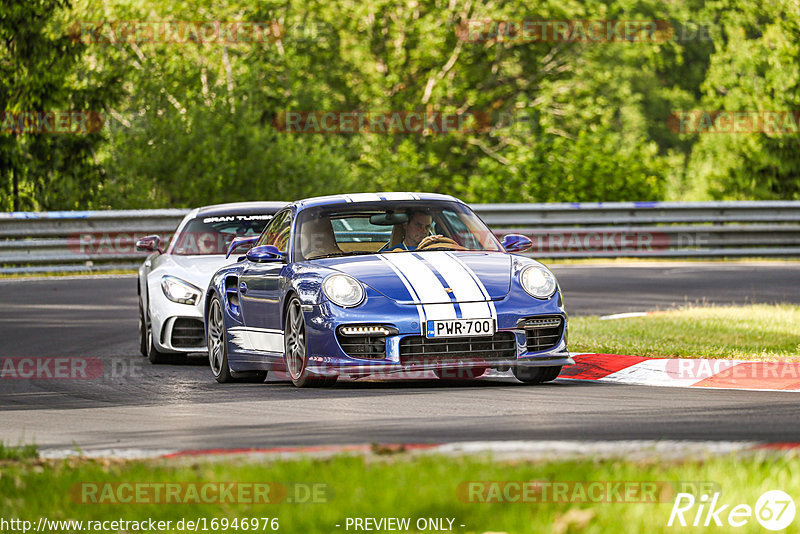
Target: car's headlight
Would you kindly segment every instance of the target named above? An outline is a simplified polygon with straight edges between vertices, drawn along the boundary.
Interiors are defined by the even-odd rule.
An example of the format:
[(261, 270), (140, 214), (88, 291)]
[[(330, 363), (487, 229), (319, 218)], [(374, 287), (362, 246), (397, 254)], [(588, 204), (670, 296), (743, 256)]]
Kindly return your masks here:
[(342, 307), (351, 307), (356, 306), (363, 301), (365, 294), (363, 286), (357, 280), (350, 276), (343, 274), (335, 274), (326, 278), (322, 285), (323, 292), (328, 299), (335, 304)]
[(522, 270), (519, 276), (520, 282), (525, 291), (534, 297), (542, 299), (550, 298), (555, 292), (557, 288), (557, 283), (553, 274), (545, 267), (538, 265), (530, 265)]
[(200, 289), (193, 285), (185, 281), (173, 276), (166, 275), (162, 277), (161, 283), (162, 289), (166, 297), (173, 302), (190, 305), (194, 305), (198, 300), (202, 293)]

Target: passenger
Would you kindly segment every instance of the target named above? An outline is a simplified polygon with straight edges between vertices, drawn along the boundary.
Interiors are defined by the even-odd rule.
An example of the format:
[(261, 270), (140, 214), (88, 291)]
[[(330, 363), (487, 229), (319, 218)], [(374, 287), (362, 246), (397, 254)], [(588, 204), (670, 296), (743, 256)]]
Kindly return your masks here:
[(300, 246), (302, 255), (307, 259), (333, 254), (342, 254), (342, 250), (338, 247), (330, 219), (324, 216), (322, 217), (308, 220), (303, 223), (301, 227)]

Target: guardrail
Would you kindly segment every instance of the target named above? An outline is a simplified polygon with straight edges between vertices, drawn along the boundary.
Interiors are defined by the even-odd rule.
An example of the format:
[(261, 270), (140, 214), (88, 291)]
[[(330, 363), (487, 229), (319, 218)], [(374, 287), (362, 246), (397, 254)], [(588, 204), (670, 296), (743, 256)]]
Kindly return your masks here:
[[(800, 256), (800, 201), (731, 201), (686, 203), (672, 202), (553, 203), (549, 204), (480, 204), (471, 206), (497, 234), (520, 233), (531, 238), (535, 245), (528, 255), (545, 258), (628, 257), (758, 257)], [(169, 237), (188, 209), (165, 209), (161, 210), (134, 210), (0, 213), (0, 273), (99, 271), (136, 268), (146, 254), (135, 251), (135, 241), (144, 235), (157, 234)]]

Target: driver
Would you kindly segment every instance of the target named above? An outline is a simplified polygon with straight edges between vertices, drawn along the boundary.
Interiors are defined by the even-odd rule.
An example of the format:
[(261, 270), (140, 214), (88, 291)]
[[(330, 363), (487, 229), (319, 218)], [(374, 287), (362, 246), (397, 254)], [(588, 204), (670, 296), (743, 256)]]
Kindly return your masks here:
[(408, 220), (401, 225), (404, 237), (400, 243), (388, 249), (389, 251), (401, 250), (412, 251), (417, 249), (423, 240), (429, 237), (442, 237), (440, 236), (432, 236), (433, 220), (432, 216), (427, 212), (416, 210), (411, 210), (408, 214)]

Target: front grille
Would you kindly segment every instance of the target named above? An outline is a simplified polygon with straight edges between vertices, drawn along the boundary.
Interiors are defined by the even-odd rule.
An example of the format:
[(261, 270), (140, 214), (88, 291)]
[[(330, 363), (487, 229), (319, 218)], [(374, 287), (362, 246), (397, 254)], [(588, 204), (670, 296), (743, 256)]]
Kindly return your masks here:
[(344, 352), (350, 357), (364, 359), (386, 359), (386, 338), (382, 336), (345, 336), (337, 333), (337, 338)]
[(411, 336), (403, 338), (400, 343), (400, 358), (402, 364), (427, 363), (445, 363), (469, 360), (501, 360), (516, 359), (516, 335), (512, 332), (498, 332), (493, 337), (479, 336), (448, 338), (428, 338), (421, 336)]
[(548, 350), (556, 346), (559, 342), (563, 334), (564, 326), (564, 322), (562, 316), (541, 316), (539, 317), (532, 317), (519, 322), (519, 326), (525, 330), (527, 349), (530, 352), (534, 352)]
[(202, 320), (193, 318), (177, 318), (174, 323), (171, 336), (171, 343), (174, 348), (191, 348), (200, 347), (205, 344), (204, 328)]

